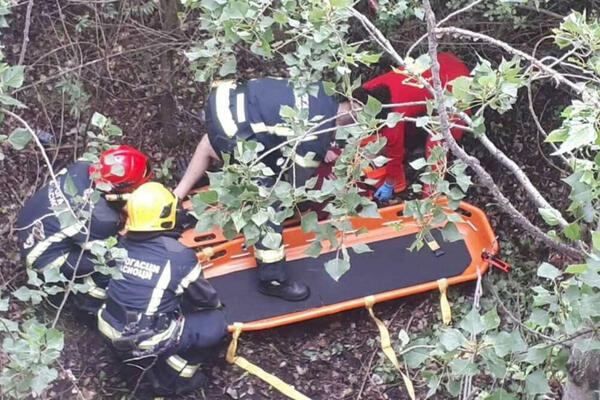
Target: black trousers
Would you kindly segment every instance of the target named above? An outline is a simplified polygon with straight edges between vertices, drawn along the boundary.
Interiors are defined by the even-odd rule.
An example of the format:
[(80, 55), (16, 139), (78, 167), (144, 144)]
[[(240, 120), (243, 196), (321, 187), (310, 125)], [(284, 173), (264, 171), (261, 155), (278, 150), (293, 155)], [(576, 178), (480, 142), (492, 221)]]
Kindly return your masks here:
[(214, 362), (218, 356), (220, 350), (225, 344), (224, 339), (227, 333), (227, 325), (224, 312), (220, 310), (202, 310), (185, 315), (184, 327), (178, 345), (159, 356), (153, 366), (153, 377), (158, 380), (160, 386), (177, 393), (177, 386), (192, 378), (196, 371), (204, 365)]

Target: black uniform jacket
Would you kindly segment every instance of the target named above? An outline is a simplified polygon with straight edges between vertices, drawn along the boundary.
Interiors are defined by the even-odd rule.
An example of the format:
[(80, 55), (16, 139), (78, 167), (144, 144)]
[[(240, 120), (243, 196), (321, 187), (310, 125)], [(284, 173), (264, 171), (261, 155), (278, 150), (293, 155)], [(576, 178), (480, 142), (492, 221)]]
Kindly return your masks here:
[[(41, 270), (50, 266), (61, 267), (67, 262), (67, 258), (77, 259), (83, 245), (87, 248), (96, 240), (103, 240), (118, 233), (120, 221), (120, 215), (118, 211), (112, 208), (101, 195), (93, 205), (90, 221), (80, 214), (81, 209), (86, 214), (89, 210), (89, 201), (75, 201), (76, 197), (80, 196), (87, 199), (93, 191), (92, 184), (89, 175), (90, 163), (81, 161), (73, 164), (60, 171), (56, 176), (65, 197), (74, 211), (78, 216), (74, 219), (66, 206), (65, 201), (53, 181), (45, 185), (26, 202), (20, 213), (16, 224), (19, 236), (21, 253), (28, 267)], [(89, 224), (90, 230), (89, 239), (86, 245), (86, 230)], [(83, 256), (87, 258), (91, 255), (86, 251)], [(67, 194), (76, 192), (75, 197)]]
[[(195, 308), (218, 308), (220, 304), (217, 294), (211, 284), (203, 278), (202, 269), (194, 251), (182, 245), (177, 239), (179, 232), (163, 232), (152, 234), (136, 233), (132, 232), (121, 238), (118, 246), (127, 250), (127, 258), (116, 263), (123, 279), (111, 279), (106, 296), (124, 310), (147, 316), (161, 315), (175, 316), (183, 301)], [(104, 332), (109, 338), (122, 330), (125, 322), (112, 315), (105, 309), (101, 311), (99, 322), (101, 326), (106, 321), (116, 332), (110, 333)]]

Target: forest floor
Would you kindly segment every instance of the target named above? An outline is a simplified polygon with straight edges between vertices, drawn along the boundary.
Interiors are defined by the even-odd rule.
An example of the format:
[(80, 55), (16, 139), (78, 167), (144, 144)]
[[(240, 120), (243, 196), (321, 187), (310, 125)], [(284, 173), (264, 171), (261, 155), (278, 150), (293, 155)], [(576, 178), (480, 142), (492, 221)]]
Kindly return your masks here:
[[(142, 20), (122, 19), (120, 32), (108, 24), (103, 31), (93, 25), (98, 16), (91, 7), (62, 3), (61, 11), (47, 1), (34, 8), (29, 45), (25, 60), (27, 79), (19, 98), (30, 106), (21, 114), (36, 129), (52, 132), (57, 140), (46, 148), (57, 169), (82, 154), (86, 139), (78, 130), (85, 129), (92, 113), (97, 111), (112, 118), (124, 131), (123, 143), (132, 144), (149, 154), (157, 167), (169, 157), (190, 156), (203, 129), (194, 116), (202, 107), (207, 86), (193, 82), (181, 52), (186, 46), (177, 41), (173, 82), (177, 113), (173, 119), (179, 136), (175, 146), (164, 147), (159, 109), (162, 90), (159, 84), (158, 59), (166, 47), (155, 44), (162, 39), (155, 31), (157, 22), (150, 17)], [(377, 330), (364, 308), (303, 323), (270, 330), (243, 334), (239, 353), (262, 368), (275, 374), (313, 399), (407, 399), (401, 381), (379, 351)], [(78, 323), (68, 309), (58, 324), (66, 333), (66, 342), (60, 363), (60, 378), (45, 394), (44, 398), (127, 398), (137, 378), (125, 371), (98, 333)], [(0, 234), (6, 238), (0, 251), (0, 289), (11, 290), (23, 283), (25, 275), (19, 256), (13, 226), (20, 206), (48, 177), (35, 149), (14, 152), (5, 145), (0, 182)], [(511, 261), (515, 270), (510, 276), (494, 271), (483, 279), (484, 288), (491, 287), (506, 295), (505, 302), (509, 308), (522, 301), (528, 289), (523, 283), (535, 279), (536, 260), (556, 257), (526, 239), (483, 188), (475, 184), (469, 193), (468, 200), (486, 211), (499, 239), (502, 256)], [(489, 116), (488, 134), (496, 144), (519, 164), (545, 192), (551, 194), (550, 202), (558, 207), (563, 205), (568, 192), (559, 169), (548, 163), (540, 150), (543, 145), (528, 111), (523, 107), (501, 116)], [(412, 339), (430, 334), (441, 326), (438, 294), (432, 293), (376, 305), (376, 312), (388, 325), (394, 341), (403, 328)], [(221, 361), (211, 369), (212, 380), (202, 394), (205, 399), (277, 399), (284, 398), (262, 382)], [(466, 150), (480, 159), (502, 189), (518, 199), (517, 208), (533, 219), (538, 212), (524, 195), (519, 195), (515, 180), (490, 157), (474, 138), (465, 138), (463, 144)], [(550, 85), (534, 88), (534, 104), (547, 130), (552, 128), (563, 98)], [(17, 9), (10, 29), (5, 30), (2, 40), (6, 57), (12, 64), (17, 61), (22, 44), (25, 6)], [(262, 64), (255, 56), (241, 53), (238, 66), (241, 77), (282, 75), (280, 67)], [(480, 48), (453, 43), (442, 43), (443, 49), (455, 52), (472, 67), (477, 61), (477, 54), (499, 62), (501, 54), (484, 54)], [(473, 284), (450, 289), (450, 299), (457, 315), (470, 307)], [(400, 26), (389, 36), (400, 51), (420, 33), (409, 26)], [(544, 35), (550, 24), (540, 23), (537, 33), (506, 30), (514, 37), (529, 35), (523, 44)], [(46, 307), (35, 311), (38, 318), (52, 318), (53, 312)], [(418, 394), (428, 391), (422, 380), (415, 374), (414, 379)], [(81, 31), (77, 31), (84, 15), (93, 22)], [(144, 398), (147, 390), (142, 386), (134, 396)], [(378, 70), (362, 70), (363, 76), (372, 77)], [(24, 310), (14, 309), (12, 317), (17, 317)], [(519, 103), (527, 105), (524, 92)], [(483, 24), (481, 29), (498, 29)], [(483, 296), (492, 297), (487, 288)]]

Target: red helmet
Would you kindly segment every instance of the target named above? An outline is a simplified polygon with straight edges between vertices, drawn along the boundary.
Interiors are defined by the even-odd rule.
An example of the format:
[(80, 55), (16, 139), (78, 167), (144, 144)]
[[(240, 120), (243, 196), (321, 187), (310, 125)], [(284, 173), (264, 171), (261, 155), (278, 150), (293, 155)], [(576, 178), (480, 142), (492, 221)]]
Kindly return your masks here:
[[(89, 169), (89, 173), (95, 184), (110, 184), (112, 187), (112, 191), (117, 193), (130, 192), (147, 181), (152, 177), (152, 172), (146, 155), (131, 146), (125, 145), (119, 147), (107, 150), (101, 154), (99, 163), (92, 164)], [(116, 164), (124, 168), (118, 172), (113, 169)]]

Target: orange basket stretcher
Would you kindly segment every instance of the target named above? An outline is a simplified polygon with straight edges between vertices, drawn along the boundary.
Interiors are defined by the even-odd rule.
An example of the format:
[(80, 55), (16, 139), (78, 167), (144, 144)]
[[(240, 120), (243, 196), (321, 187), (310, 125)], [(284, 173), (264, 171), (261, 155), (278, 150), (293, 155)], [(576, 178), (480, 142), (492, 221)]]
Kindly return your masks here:
[[(310, 298), (300, 302), (289, 302), (260, 294), (257, 290), (258, 281), (252, 247), (247, 249), (242, 236), (227, 241), (219, 229), (201, 233), (190, 230), (185, 232), (180, 241), (188, 247), (195, 249), (204, 266), (204, 275), (213, 284), (224, 304), (230, 331), (234, 322), (242, 322), (244, 331), (267, 329), (308, 320), (365, 306), (365, 298), (372, 295), (377, 303), (438, 289), (441, 281), (450, 285), (477, 280), (478, 273), (485, 274), (491, 264), (499, 264), (495, 259), (499, 247), (484, 211), (470, 204), (461, 201), (458, 211), (447, 209), (447, 213), (459, 213), (465, 222), (455, 224), (463, 239), (451, 243), (443, 241), (438, 229), (431, 231), (441, 251), (431, 251), (426, 246), (418, 252), (407, 249), (414, 240), (419, 228), (415, 220), (403, 216), (403, 204), (378, 209), (382, 218), (350, 218), (355, 232), (365, 227), (369, 233), (358, 234), (354, 233), (346, 234), (344, 244), (351, 252), (351, 268), (336, 283), (325, 270), (324, 263), (336, 256), (336, 249), (331, 248), (328, 241), (322, 242), (323, 252), (317, 259), (306, 256), (305, 251), (315, 239), (315, 233), (304, 233), (299, 226), (287, 226), (283, 233), (288, 271), (290, 278), (305, 282), (311, 289)], [(360, 243), (369, 245), (374, 252), (355, 254), (349, 248)]]

